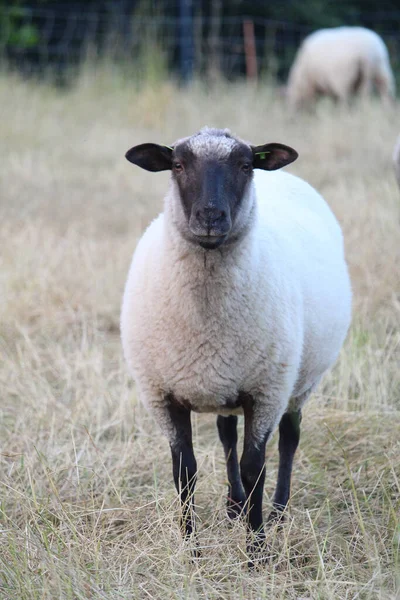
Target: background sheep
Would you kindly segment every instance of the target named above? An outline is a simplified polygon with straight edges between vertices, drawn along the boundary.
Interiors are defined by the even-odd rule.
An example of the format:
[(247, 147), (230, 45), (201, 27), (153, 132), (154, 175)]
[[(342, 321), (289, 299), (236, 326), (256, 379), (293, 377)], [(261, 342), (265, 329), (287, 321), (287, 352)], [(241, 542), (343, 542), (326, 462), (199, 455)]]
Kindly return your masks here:
[(392, 157), (395, 174), (399, 186), (400, 188), (400, 136), (399, 136), (396, 141), (395, 147), (394, 148)]
[[(149, 171), (172, 170), (171, 186), (165, 200), (165, 210), (148, 228), (136, 249), (126, 285), (121, 318), (121, 330), (124, 353), (136, 380), (139, 397), (152, 411), (171, 445), (174, 478), (183, 506), (183, 527), (187, 536), (193, 532), (192, 500), (197, 468), (192, 443), (190, 411), (218, 413), (218, 430), (226, 456), (229, 485), (228, 514), (233, 517), (241, 513), (247, 500), (249, 529), (257, 535), (254, 546), (250, 540), (249, 553), (253, 553), (263, 541), (262, 500), (265, 472), (265, 444), (278, 423), (280, 463), (271, 519), (279, 515), (288, 503), (293, 458), (299, 441), (301, 408), (326, 371), (336, 359), (349, 325), (351, 296), (340, 228), (330, 210), (320, 195), (302, 180), (285, 173), (265, 173), (282, 167), (296, 159), (298, 153), (280, 143), (254, 147), (234, 137), (227, 131), (207, 129), (177, 142), (173, 148), (146, 143), (132, 148), (126, 155), (129, 161)], [(239, 469), (236, 447), (237, 438), (236, 427), (238, 412), (245, 416), (244, 447)]]
[(299, 49), (289, 74), (287, 94), (290, 105), (295, 108), (303, 107), (315, 100), (318, 94), (330, 96), (336, 100), (345, 102), (357, 92), (364, 96), (369, 95), (375, 87), (381, 98), (385, 100), (393, 99), (395, 92), (395, 84), (387, 49), (382, 39), (373, 31), (360, 27), (340, 27), (329, 29), (324, 29), (314, 32), (305, 39)]

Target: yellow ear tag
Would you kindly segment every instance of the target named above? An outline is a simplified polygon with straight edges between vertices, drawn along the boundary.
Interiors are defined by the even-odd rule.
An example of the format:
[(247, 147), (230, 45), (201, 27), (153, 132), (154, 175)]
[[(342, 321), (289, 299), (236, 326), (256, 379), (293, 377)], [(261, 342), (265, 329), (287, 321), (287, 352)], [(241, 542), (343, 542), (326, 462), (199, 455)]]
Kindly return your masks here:
[(169, 146), (163, 146), (166, 148), (172, 151), (173, 151), (173, 148)]
[(258, 155), (259, 155), (261, 160), (264, 160), (266, 158), (266, 154), (272, 153), (269, 151), (265, 151), (267, 152), (259, 152), (255, 154)]

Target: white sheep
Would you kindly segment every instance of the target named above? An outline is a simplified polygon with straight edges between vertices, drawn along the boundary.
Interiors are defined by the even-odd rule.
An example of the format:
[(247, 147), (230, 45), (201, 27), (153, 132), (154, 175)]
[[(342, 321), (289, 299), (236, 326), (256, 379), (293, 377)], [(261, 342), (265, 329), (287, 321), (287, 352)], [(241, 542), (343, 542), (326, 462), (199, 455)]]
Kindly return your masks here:
[(298, 51), (290, 71), (288, 80), (287, 93), (289, 103), (294, 109), (307, 107), (315, 100), (318, 95), (328, 95), (339, 101), (347, 102), (357, 91), (363, 96), (369, 95), (375, 86), (381, 98), (387, 101), (393, 99), (395, 94), (395, 82), (391, 68), (387, 49), (382, 39), (374, 31), (361, 27), (338, 27), (319, 30), (306, 37)]
[(396, 141), (393, 151), (393, 153), (392, 157), (394, 170), (397, 182), (399, 187), (400, 187), (400, 136), (399, 136)]
[[(125, 154), (129, 161), (149, 171), (173, 170), (163, 212), (148, 228), (137, 246), (127, 280), (122, 309), (121, 328), (124, 353), (136, 382), (139, 398), (151, 410), (171, 445), (175, 484), (182, 497), (184, 531), (188, 536), (193, 530), (192, 498), (196, 476), (196, 460), (193, 454), (190, 411), (218, 413), (217, 425), (226, 456), (229, 485), (228, 516), (237, 517), (246, 505), (250, 540), (248, 550), (253, 557), (264, 540), (262, 509), (266, 442), (279, 423), (280, 465), (271, 519), (279, 516), (288, 503), (293, 458), (299, 440), (301, 408), (322, 377), (336, 360), (350, 323), (351, 293), (340, 227), (324, 199), (305, 181), (283, 172), (271, 173), (298, 158), (296, 151), (284, 145), (272, 143), (254, 147), (223, 130), (204, 128), (197, 134), (176, 142), (172, 148), (149, 143), (134, 147)], [(244, 448), (238, 471), (236, 414), (245, 414)]]

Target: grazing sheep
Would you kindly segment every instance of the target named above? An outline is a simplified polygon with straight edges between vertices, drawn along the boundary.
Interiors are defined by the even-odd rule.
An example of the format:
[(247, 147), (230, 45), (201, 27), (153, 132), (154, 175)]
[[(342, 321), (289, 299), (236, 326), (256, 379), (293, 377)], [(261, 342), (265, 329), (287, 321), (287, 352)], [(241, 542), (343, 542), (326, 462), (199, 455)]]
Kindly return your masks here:
[(339, 27), (319, 30), (306, 37), (299, 49), (289, 74), (287, 95), (289, 103), (295, 109), (307, 107), (314, 101), (317, 95), (328, 95), (338, 101), (347, 102), (357, 91), (363, 96), (369, 95), (375, 86), (381, 98), (387, 101), (393, 99), (395, 94), (395, 84), (387, 49), (383, 41), (374, 31), (361, 27)]
[[(299, 441), (301, 408), (326, 371), (334, 364), (350, 323), (351, 293), (340, 227), (323, 198), (303, 180), (283, 172), (271, 173), (297, 159), (296, 151), (277, 142), (255, 147), (232, 136), (229, 131), (205, 128), (195, 135), (176, 142), (172, 148), (149, 143), (133, 147), (125, 155), (130, 162), (150, 171), (173, 170), (163, 212), (147, 229), (136, 248), (126, 285), (122, 309), (121, 328), (124, 353), (136, 381), (139, 398), (151, 410), (171, 445), (174, 481), (181, 496), (183, 529), (187, 536), (194, 530), (192, 500), (196, 477), (196, 462), (192, 446), (191, 411), (216, 413), (219, 434), (225, 453), (229, 483), (228, 514), (232, 519), (246, 508), (249, 530), (248, 552), (253, 558), (263, 542), (262, 498), (265, 475), (265, 444), (278, 424), (280, 464), (271, 520), (280, 515), (288, 503), (293, 458)], [(237, 413), (245, 416), (244, 446), (239, 468), (237, 452)]]
[(400, 135), (397, 139), (393, 152), (392, 161), (393, 159), (393, 165), (397, 182), (400, 188)]

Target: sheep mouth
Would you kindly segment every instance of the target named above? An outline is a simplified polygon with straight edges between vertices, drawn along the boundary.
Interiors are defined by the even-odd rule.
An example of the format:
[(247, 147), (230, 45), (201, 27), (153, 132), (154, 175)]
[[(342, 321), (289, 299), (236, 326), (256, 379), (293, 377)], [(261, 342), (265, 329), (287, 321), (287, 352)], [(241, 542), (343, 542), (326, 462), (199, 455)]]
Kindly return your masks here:
[(227, 234), (217, 236), (202, 236), (196, 235), (196, 240), (199, 245), (204, 249), (208, 250), (212, 250), (216, 249), (222, 245), (225, 241), (227, 237)]

